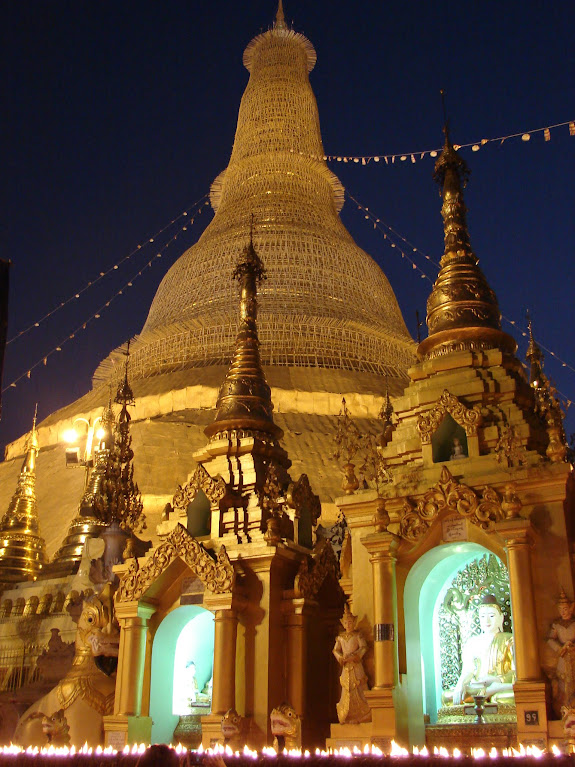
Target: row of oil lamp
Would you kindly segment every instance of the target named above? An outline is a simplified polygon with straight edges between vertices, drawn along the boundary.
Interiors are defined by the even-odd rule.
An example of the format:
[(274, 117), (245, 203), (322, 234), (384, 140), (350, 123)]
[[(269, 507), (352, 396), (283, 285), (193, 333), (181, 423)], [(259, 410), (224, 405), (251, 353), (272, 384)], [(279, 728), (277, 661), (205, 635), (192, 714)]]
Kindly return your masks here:
[[(357, 756), (426, 757), (431, 756), (457, 759), (463, 756), (462, 752), (455, 747), (451, 753), (444, 747), (435, 747), (431, 751), (425, 746), (420, 749), (415, 746), (411, 752), (392, 741), (390, 750), (387, 754), (376, 745), (366, 745), (362, 751), (356, 747), (352, 749), (346, 747), (324, 750), (316, 749), (313, 755), (323, 757), (343, 757), (352, 758)], [(120, 753), (127, 755), (143, 755), (149, 746), (143, 743), (125, 746), (121, 752), (110, 746), (92, 748), (86, 744), (80, 748), (63, 746), (59, 747), (51, 746), (41, 748), (35, 747), (22, 748), (14, 745), (0, 747), (0, 756), (18, 755), (25, 754), (32, 756), (40, 755), (71, 756), (78, 754), (101, 756), (114, 756)], [(565, 754), (554, 744), (548, 752), (533, 746), (525, 746), (521, 745), (517, 748), (502, 749), (500, 753), (495, 747), (487, 751), (481, 748), (471, 748), (471, 756), (477, 759), (488, 758), (541, 757), (545, 755), (564, 756)], [(205, 749), (201, 746), (194, 752), (208, 756), (249, 757), (257, 760), (261, 753), (245, 745), (242, 751), (234, 751), (228, 746), (216, 745), (212, 748)], [(313, 752), (294, 749), (280, 752), (286, 756), (309, 758)], [(261, 754), (267, 757), (275, 757), (279, 754), (273, 747), (263, 747)], [(188, 750), (180, 744), (172, 748), (177, 755), (185, 754)]]

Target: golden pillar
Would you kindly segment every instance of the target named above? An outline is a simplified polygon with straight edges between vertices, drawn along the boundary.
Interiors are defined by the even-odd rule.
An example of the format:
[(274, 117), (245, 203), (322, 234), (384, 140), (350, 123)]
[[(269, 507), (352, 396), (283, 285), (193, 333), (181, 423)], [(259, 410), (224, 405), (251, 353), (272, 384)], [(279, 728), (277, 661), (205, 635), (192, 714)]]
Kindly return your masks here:
[(539, 654), (539, 631), (537, 622), (531, 563), (531, 548), (533, 541), (533, 529), (529, 520), (521, 518), (512, 518), (496, 524), (497, 531), (504, 541), (507, 551), (517, 679), (514, 685), (514, 691), (517, 714), (517, 725), (518, 741), (525, 744), (532, 742), (540, 746), (547, 744), (547, 724), (545, 690), (545, 684), (542, 678)]
[(147, 635), (149, 619), (156, 610), (156, 606), (145, 602), (116, 603), (115, 613), (121, 628), (114, 710), (114, 715), (104, 717), (105, 743), (118, 748), (136, 742), (150, 742), (152, 720), (147, 716), (142, 716), (143, 685), (145, 669)]
[(374, 642), (374, 655), (375, 667), (373, 688), (366, 693), (372, 714), (371, 737), (388, 746), (396, 736), (396, 718), (393, 693), (397, 678), (396, 621), (396, 586), (395, 571), (396, 555), (399, 539), (389, 532), (378, 532), (362, 538), (362, 542), (369, 553), (372, 566)]
[(305, 704), (307, 668), (306, 658), (307, 654), (307, 613), (310, 608), (309, 600), (302, 598), (295, 598), (286, 601), (283, 606), (286, 633), (287, 655), (287, 668), (286, 691), (287, 698), (299, 716), (303, 717), (305, 713)]
[(504, 540), (508, 556), (508, 564), (516, 662), (517, 682), (541, 680), (541, 672), (539, 654), (538, 631), (530, 555), (533, 535), (530, 520), (512, 519), (497, 524), (497, 531)]
[(224, 714), (231, 708), (235, 708), (235, 678), (237, 629), (238, 619), (234, 609), (220, 609), (215, 611), (215, 632), (212, 703), (212, 714)]
[(398, 541), (394, 535), (386, 532), (372, 535), (362, 539), (362, 543), (369, 550), (372, 567), (373, 592), (374, 654), (375, 668), (373, 689), (390, 689), (395, 686), (397, 674), (396, 669), (396, 648), (395, 603), (395, 570), (396, 552)]

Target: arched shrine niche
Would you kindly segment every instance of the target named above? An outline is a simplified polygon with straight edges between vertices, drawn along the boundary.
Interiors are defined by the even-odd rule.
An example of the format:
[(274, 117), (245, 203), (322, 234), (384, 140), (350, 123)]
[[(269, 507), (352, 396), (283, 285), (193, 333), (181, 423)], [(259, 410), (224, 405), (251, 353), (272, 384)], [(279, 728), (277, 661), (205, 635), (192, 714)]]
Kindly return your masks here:
[(445, 389), (431, 410), (420, 414), (417, 425), (422, 445), (422, 456), (425, 464), (429, 464), (462, 459), (479, 455), (479, 443), (477, 431), (482, 419), (479, 406), (468, 407), (454, 395)]
[(446, 414), (431, 439), (433, 463), (457, 460), (468, 457), (468, 444), (465, 429), (456, 422), (451, 415)]
[[(453, 692), (460, 678), (465, 657), (470, 658), (472, 646), (468, 642), (481, 634), (478, 610), (485, 596), (490, 595), (486, 601), (495, 599), (500, 606), (503, 616), (501, 629), (506, 634), (497, 639), (503, 641), (512, 630), (508, 572), (504, 563), (493, 553), (477, 543), (467, 541), (438, 546), (428, 551), (412, 567), (405, 582), (404, 603), (407, 671), (409, 680), (407, 698), (410, 744), (423, 744), (425, 740), (425, 724), (474, 722), (474, 712), (465, 713), (463, 704), (453, 706)], [(499, 704), (498, 714), (505, 713), (511, 718), (515, 715), (511, 700)], [(486, 645), (489, 653), (490, 641), (484, 632), (479, 642)], [(512, 661), (512, 639), (508, 636), (508, 658)]]
[(200, 717), (209, 714), (211, 709), (214, 644), (214, 614), (198, 605), (184, 605), (170, 612), (159, 625), (154, 637), (152, 650), (150, 700), (150, 715), (153, 721), (152, 732), (152, 743), (169, 743), (173, 741), (174, 731), (184, 717), (189, 730), (195, 724), (200, 728)]

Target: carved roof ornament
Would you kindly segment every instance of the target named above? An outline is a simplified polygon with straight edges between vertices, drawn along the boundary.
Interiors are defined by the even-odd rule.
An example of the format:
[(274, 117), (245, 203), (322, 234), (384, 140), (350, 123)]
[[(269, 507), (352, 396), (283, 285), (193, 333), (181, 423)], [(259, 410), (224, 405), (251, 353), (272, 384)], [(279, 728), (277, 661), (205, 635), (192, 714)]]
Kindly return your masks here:
[[(497, 491), (486, 485), (480, 494), (470, 487), (454, 480), (448, 468), (444, 466), (437, 484), (431, 488), (418, 500), (405, 498), (400, 515), (399, 536), (411, 542), (416, 542), (425, 535), (437, 518), (444, 513), (456, 514), (468, 520), (485, 531), (493, 531), (495, 523), (504, 519), (507, 515)], [(518, 499), (514, 498), (514, 517), (519, 514)]]
[(312, 527), (315, 529), (321, 514), (321, 502), (319, 496), (314, 493), (312, 489), (307, 474), (302, 474), (296, 482), (292, 482), (288, 487), (286, 495), (287, 505), (294, 510), (301, 517), (304, 510), (310, 515)]
[(564, 429), (564, 413), (555, 388), (545, 374), (543, 362), (544, 356), (533, 335), (532, 322), (528, 312), (527, 317), (528, 321), (529, 341), (526, 356), (530, 370), (529, 382), (534, 392), (535, 400), (535, 410), (546, 424), (549, 440), (546, 454), (552, 462), (559, 462), (565, 460), (567, 453), (567, 442)]
[(417, 427), (423, 444), (429, 444), (433, 435), (447, 414), (451, 415), (458, 424), (463, 427), (467, 436), (477, 435), (477, 428), (481, 422), (481, 413), (477, 404), (471, 408), (466, 407), (457, 397), (445, 389), (432, 410), (419, 416)]
[(444, 148), (435, 165), (434, 180), (440, 185), (443, 202), (441, 212), (444, 224), (445, 251), (440, 263), (441, 268), (427, 303), (427, 321), (429, 336), (418, 346), (418, 355), (423, 358), (430, 358), (456, 350), (482, 348), (498, 348), (513, 354), (517, 348), (513, 338), (501, 330), (500, 312), (496, 296), (478, 265), (478, 260), (471, 247), (466, 218), (466, 208), (463, 196), (463, 189), (469, 177), (469, 170), (465, 162), (455, 149), (450, 138), (447, 120), (444, 128), (445, 138)]
[(224, 480), (220, 477), (217, 479), (212, 478), (203, 465), (199, 464), (196, 468), (189, 480), (183, 485), (179, 486), (172, 500), (172, 508), (181, 515), (185, 515), (189, 504), (193, 501), (200, 490), (204, 492), (211, 504), (218, 504), (224, 496), (226, 492), (226, 486)]
[(311, 567), (309, 558), (302, 559), (299, 570), (294, 581), (294, 588), (295, 596), (300, 598), (315, 599), (325, 580), (331, 575), (336, 583), (339, 578), (339, 568), (338, 561), (331, 542), (325, 539), (320, 539), (316, 545), (313, 556)]
[(219, 550), (216, 559), (179, 523), (162, 543), (149, 554), (139, 567), (137, 558), (130, 560), (129, 570), (121, 577), (115, 598), (117, 602), (126, 602), (140, 599), (154, 581), (178, 558), (182, 559), (192, 570), (209, 591), (216, 593), (224, 593), (232, 590), (235, 580), (235, 571), (223, 544)]
[(526, 461), (526, 457), (521, 438), (516, 432), (515, 428), (507, 423), (499, 427), (499, 437), (495, 446), (495, 451), (498, 463), (503, 463), (508, 467), (518, 466), (523, 465)]

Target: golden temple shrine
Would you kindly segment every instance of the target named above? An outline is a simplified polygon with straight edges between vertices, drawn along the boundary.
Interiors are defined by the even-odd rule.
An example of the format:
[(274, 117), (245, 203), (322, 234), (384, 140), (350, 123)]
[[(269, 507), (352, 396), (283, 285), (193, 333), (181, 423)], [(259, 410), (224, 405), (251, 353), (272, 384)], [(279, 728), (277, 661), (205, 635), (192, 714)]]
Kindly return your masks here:
[[(575, 735), (575, 629), (573, 569), (573, 482), (559, 405), (531, 327), (526, 374), (512, 337), (501, 330), (499, 305), (471, 247), (462, 192), (470, 174), (445, 127), (445, 144), (434, 171), (442, 198), (445, 250), (427, 306), (427, 337), (417, 345), (410, 339), (389, 281), (371, 257), (356, 245), (339, 218), (344, 189), (325, 163), (315, 98), (308, 78), (317, 58), (312, 43), (285, 22), (281, 0), (273, 26), (250, 41), (243, 58), (249, 74), (229, 164), (213, 183), (209, 199), (216, 214), (196, 244), (182, 255), (162, 280), (141, 333), (98, 365), (91, 392), (37, 424), (27, 436), (9, 446), (0, 471), (0, 585), (0, 738), (5, 742), (54, 745), (168, 743), (286, 748), (444, 745), (450, 747), (530, 745), (572, 748)], [(64, 440), (71, 427), (82, 432), (72, 447)]]

